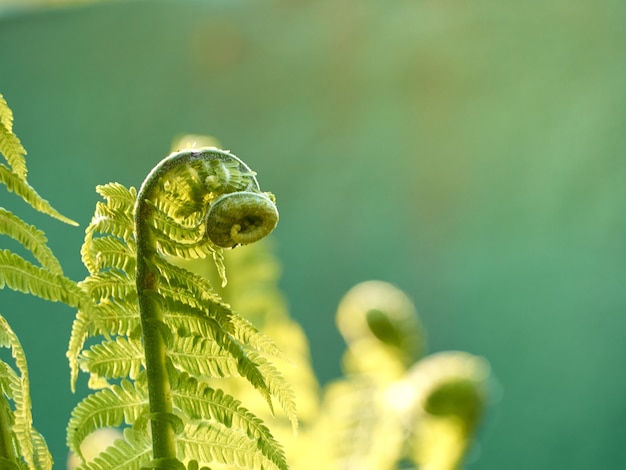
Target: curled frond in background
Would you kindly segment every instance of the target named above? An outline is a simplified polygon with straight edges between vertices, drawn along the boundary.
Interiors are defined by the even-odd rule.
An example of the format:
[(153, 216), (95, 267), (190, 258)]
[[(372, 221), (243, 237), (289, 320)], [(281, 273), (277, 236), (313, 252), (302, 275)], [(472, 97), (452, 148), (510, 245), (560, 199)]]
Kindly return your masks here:
[(413, 303), (402, 291), (390, 284), (379, 281), (367, 281), (352, 288), (341, 301), (337, 313), (337, 324), (348, 346), (344, 359), (345, 377), (326, 387), (319, 420), (315, 429), (315, 439), (324, 451), (317, 454), (317, 465), (322, 459), (324, 468), (343, 470), (353, 469), (392, 470), (410, 462), (429, 470), (457, 470), (473, 440), (486, 403), (489, 368), (485, 360), (467, 353), (447, 352), (423, 357), (425, 341), (423, 331)]
[(410, 423), (412, 436), (410, 450), (413, 460), (422, 468), (437, 470), (453, 470), (459, 467), (466, 452), (470, 446), (487, 402), (489, 371), (489, 365), (485, 359), (465, 352), (447, 351), (429, 356), (416, 364), (409, 371), (407, 377), (407, 385), (413, 389), (412, 423)]

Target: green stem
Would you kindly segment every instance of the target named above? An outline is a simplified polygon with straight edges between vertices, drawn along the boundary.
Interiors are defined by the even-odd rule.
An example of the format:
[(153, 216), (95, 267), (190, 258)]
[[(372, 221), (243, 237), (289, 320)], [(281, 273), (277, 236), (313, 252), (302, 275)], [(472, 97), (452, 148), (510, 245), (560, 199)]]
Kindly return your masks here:
[(172, 166), (190, 161), (191, 153), (183, 153), (166, 158), (151, 171), (144, 181), (139, 191), (135, 208), (135, 233), (137, 249), (136, 283), (142, 328), (143, 342), (145, 353), (147, 381), (150, 406), (153, 452), (153, 459), (176, 459), (176, 439), (171, 420), (167, 419), (167, 415), (171, 415), (173, 408), (170, 382), (167, 370), (166, 347), (162, 334), (163, 314), (156, 299), (146, 292), (158, 292), (157, 276), (151, 270), (151, 262), (156, 256), (155, 240), (150, 228), (152, 218), (153, 208), (149, 202), (157, 195), (159, 182)]

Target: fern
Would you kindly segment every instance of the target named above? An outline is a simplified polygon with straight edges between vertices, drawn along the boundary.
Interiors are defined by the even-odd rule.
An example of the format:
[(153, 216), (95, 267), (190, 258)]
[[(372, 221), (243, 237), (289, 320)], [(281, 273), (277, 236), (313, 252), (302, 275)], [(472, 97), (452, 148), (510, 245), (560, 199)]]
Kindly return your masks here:
[[(272, 411), (275, 399), (296, 427), (294, 394), (284, 378), (262, 353), (281, 357), (282, 353), (275, 344), (223, 302), (208, 280), (183, 268), (179, 259), (202, 259), (212, 255), (218, 272), (224, 274), (222, 249), (254, 241), (272, 231), (277, 219), (272, 196), (261, 193), (253, 172), (232, 154), (214, 149), (176, 152), (157, 165), (138, 192), (115, 183), (96, 188), (104, 200), (97, 205), (80, 254), (90, 274), (79, 284), (95, 303), (92, 313), (79, 310), (73, 326), (68, 352), (73, 384), (79, 368), (90, 375), (90, 387), (98, 389), (77, 405), (68, 426), (68, 446), (78, 453), (84, 438), (101, 427), (127, 425), (124, 438), (93, 461), (82, 464), (81, 469), (137, 468), (147, 464), (154, 468), (193, 468), (217, 464), (245, 468), (288, 469), (283, 450), (265, 425), (239, 401), (216, 388), (216, 381), (236, 377), (253, 385)], [(89, 347), (84, 347), (88, 338), (97, 341)]]
[(467, 353), (445, 352), (423, 357), (423, 332), (413, 304), (403, 292), (388, 283), (377, 281), (368, 281), (355, 286), (344, 296), (337, 313), (337, 322), (348, 346), (344, 361), (345, 377), (329, 385), (325, 390), (319, 419), (314, 426), (310, 447), (304, 450), (310, 454), (317, 453), (316, 464), (312, 466), (304, 464), (303, 468), (349, 469), (394, 470), (402, 463), (435, 470), (457, 470), (472, 440), (487, 398), (488, 367), (485, 360)]
[(62, 269), (58, 261), (47, 244), (47, 239), (44, 233), (33, 226), (28, 224), (7, 210), (0, 208), (0, 233), (7, 235), (17, 241), (33, 254), (39, 263), (48, 271), (54, 274), (62, 274)]
[(29, 467), (52, 469), (52, 459), (42, 438), (32, 425), (31, 404), (29, 386), (30, 380), (24, 351), (17, 337), (4, 317), (0, 316), (0, 346), (10, 349), (18, 371), (17, 373), (7, 364), (3, 362), (2, 381), (6, 385), (2, 387), (6, 397), (14, 402), (14, 409), (10, 416), (11, 421), (10, 434), (13, 438), (14, 444), (19, 450), (24, 461)]
[[(113, 182), (95, 189), (105, 199), (97, 204), (80, 252), (89, 274), (80, 284), (66, 278), (42, 231), (0, 206), (0, 233), (20, 243), (33, 261), (7, 249), (0, 249), (0, 286), (69, 305), (77, 309), (67, 353), (73, 390), (80, 370), (88, 374), (91, 393), (76, 405), (67, 427), (67, 446), (83, 460), (80, 470), (142, 469), (201, 470), (227, 468), (288, 470), (286, 454), (297, 468), (390, 469), (410, 464), (440, 470), (458, 469), (479, 423), (486, 400), (488, 366), (483, 359), (456, 351), (423, 357), (423, 334), (412, 304), (404, 294), (383, 283), (366, 283), (353, 289), (340, 305), (337, 322), (349, 346), (344, 359), (345, 378), (327, 387), (320, 402), (305, 337), (298, 325), (289, 318), (275, 285), (277, 267), (264, 249), (224, 251), (262, 238), (272, 231), (278, 220), (273, 194), (260, 192), (254, 172), (228, 152), (207, 148), (172, 153), (152, 170), (139, 191)], [(26, 356), (18, 339), (4, 317), (0, 316), (0, 347), (9, 348), (14, 363), (0, 362), (0, 469), (52, 469), (52, 459), (42, 436), (33, 428)], [(0, 183), (35, 209), (69, 224), (77, 224), (57, 211), (28, 184), (24, 146), (13, 133), (13, 113), (0, 94), (0, 149), (6, 164), (0, 163)], [(80, 448), (87, 438), (108, 427), (122, 428), (122, 437), (93, 459), (87, 460)], [(305, 418), (298, 442), (292, 438), (299, 426), (292, 382), (304, 400)], [(236, 274), (230, 286), (226, 286), (226, 269)], [(209, 275), (203, 271), (212, 257), (215, 270)], [(276, 403), (282, 410), (280, 419), (271, 419)], [(285, 378), (279, 369), (293, 360)], [(238, 315), (238, 311), (249, 312), (252, 322)]]
[[(44, 440), (33, 426), (32, 421), (29, 377), (25, 354), (17, 337), (4, 317), (0, 317), (0, 346), (9, 348), (15, 361), (16, 371), (7, 363), (0, 360), (0, 381), (2, 392), (0, 399), (0, 461), (2, 468), (17, 469), (25, 468), (52, 469), (52, 459)], [(8, 210), (0, 207), (0, 233), (9, 237), (21, 244), (26, 251), (30, 253), (38, 264), (33, 263), (7, 249), (0, 250), (0, 287), (34, 295), (50, 301), (59, 301), (82, 309), (90, 315), (91, 311), (89, 299), (76, 283), (64, 276), (60, 263), (48, 246), (45, 234)], [(26, 152), (19, 139), (13, 132), (13, 114), (4, 97), (0, 94), (0, 152), (8, 165), (0, 164), (0, 183), (36, 210), (72, 225), (78, 225), (54, 209), (27, 181)]]
[(14, 175), (25, 181), (27, 174), (26, 162), (25, 158), (26, 152), (19, 139), (12, 131), (13, 121), (13, 114), (4, 98), (0, 93), (0, 151), (9, 164)]

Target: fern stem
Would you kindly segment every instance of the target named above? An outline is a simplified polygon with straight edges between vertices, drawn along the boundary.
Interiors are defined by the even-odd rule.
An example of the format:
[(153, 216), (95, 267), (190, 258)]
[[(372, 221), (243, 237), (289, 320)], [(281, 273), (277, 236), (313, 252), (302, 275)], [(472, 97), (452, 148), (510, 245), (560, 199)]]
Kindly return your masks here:
[(162, 328), (163, 322), (163, 314), (154, 296), (150, 296), (150, 292), (158, 292), (157, 278), (152, 270), (150, 261), (156, 258), (156, 245), (150, 224), (154, 209), (150, 203), (155, 197), (158, 190), (158, 184), (162, 177), (175, 163), (183, 158), (166, 158), (151, 171), (144, 181), (139, 191), (135, 208), (135, 235), (137, 246), (136, 282), (141, 321), (150, 407), (153, 450), (153, 459), (176, 459), (176, 440), (172, 422), (165, 417), (173, 411), (170, 380), (167, 371), (166, 346)]

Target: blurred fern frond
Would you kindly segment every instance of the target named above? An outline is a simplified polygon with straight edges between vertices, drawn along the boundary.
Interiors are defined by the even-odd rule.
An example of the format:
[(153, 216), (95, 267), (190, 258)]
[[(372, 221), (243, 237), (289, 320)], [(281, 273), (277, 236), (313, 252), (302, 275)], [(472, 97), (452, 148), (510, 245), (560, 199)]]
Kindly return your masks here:
[(343, 298), (337, 311), (337, 322), (348, 347), (344, 359), (345, 376), (325, 387), (319, 419), (314, 429), (313, 438), (325, 452), (318, 454), (317, 465), (322, 461), (325, 468), (348, 470), (353, 468), (377, 470), (394, 470), (408, 465), (435, 470), (458, 470), (472, 443), (487, 400), (489, 372), (488, 364), (483, 358), (460, 352), (444, 352), (423, 357), (425, 338), (417, 313), (410, 299), (395, 286), (381, 281), (367, 281), (354, 286)]

